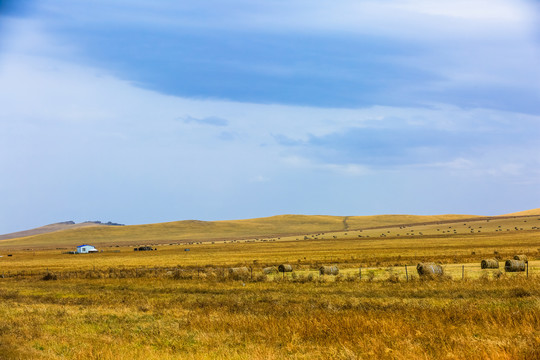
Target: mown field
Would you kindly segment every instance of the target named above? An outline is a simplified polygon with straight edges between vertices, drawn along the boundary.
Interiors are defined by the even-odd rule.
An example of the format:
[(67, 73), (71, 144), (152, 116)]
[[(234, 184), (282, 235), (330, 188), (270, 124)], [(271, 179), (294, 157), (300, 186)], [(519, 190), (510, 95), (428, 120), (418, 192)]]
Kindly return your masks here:
[(77, 228), (14, 239), (0, 240), (0, 248), (18, 249), (33, 248), (51, 248), (63, 246), (75, 246), (81, 243), (92, 243), (96, 245), (103, 246), (146, 244), (162, 244), (190, 242), (232, 240), (244, 239), (257, 240), (268, 239), (276, 237), (294, 237), (305, 234), (310, 235), (323, 232), (337, 232), (358, 229), (366, 229), (383, 226), (383, 227), (414, 223), (418, 224), (430, 222), (482, 218), (477, 216), (461, 215), (422, 216), (404, 215), (348, 216), (298, 215), (281, 215), (265, 218), (223, 221), (205, 221), (191, 220), (152, 224), (124, 226), (94, 226)]
[[(157, 246), (158, 251), (136, 252), (130, 247), (107, 245), (99, 254), (77, 255), (61, 254), (65, 250), (44, 246), (41, 250), (4, 247), (0, 254), (0, 359), (362, 359), (366, 358), (387, 359), (540, 359), (540, 234), (538, 217), (458, 222), (426, 224), (391, 224), (386, 228), (317, 232), (255, 239), (245, 238)], [(435, 261), (443, 264), (447, 275), (435, 279), (423, 279), (416, 274), (415, 264), (422, 261)], [(504, 273), (502, 262), (516, 254), (526, 254), (529, 258), (529, 273)], [(280, 275), (263, 275), (261, 268), (289, 262), (295, 270), (284, 278)], [(481, 259), (495, 257), (501, 261), (501, 269), (480, 270)], [(340, 276), (319, 276), (317, 270), (320, 265), (338, 265)], [(251, 271), (243, 276), (228, 276), (228, 268), (246, 266)]]
[(365, 358), (406, 359), (536, 359), (540, 357), (540, 278), (503, 277), (495, 279), (392, 282), (385, 281), (363, 282), (354, 281), (320, 282), (267, 281), (263, 282), (182, 280), (166, 279), (76, 279), (51, 281), (3, 280), (0, 289), (0, 358), (5, 359), (321, 359), (360, 359)]

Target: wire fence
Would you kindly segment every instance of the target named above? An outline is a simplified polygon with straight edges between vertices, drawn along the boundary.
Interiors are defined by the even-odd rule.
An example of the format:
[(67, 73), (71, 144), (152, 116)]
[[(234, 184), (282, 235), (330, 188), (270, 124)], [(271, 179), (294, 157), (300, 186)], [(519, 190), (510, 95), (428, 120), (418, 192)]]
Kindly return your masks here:
[[(333, 275), (325, 275), (317, 268), (289, 265), (286, 271), (280, 273), (278, 265), (264, 268), (258, 267), (185, 267), (137, 267), (133, 268), (117, 267), (82, 269), (71, 270), (56, 269), (22, 270), (18, 271), (2, 270), (0, 274), (1, 279), (22, 279), (39, 278), (45, 280), (85, 279), (167, 278), (182, 280), (251, 280), (256, 281), (279, 280), (294, 280), (298, 281), (307, 280), (325, 279), (325, 281), (339, 280), (360, 281), (382, 281), (386, 280), (396, 282), (413, 280), (422, 277), (417, 270), (417, 265), (410, 265), (379, 267), (347, 267), (339, 268), (339, 264), (331, 264), (340, 270)], [(479, 263), (455, 264), (440, 264), (442, 271), (431, 276), (441, 276), (447, 279), (458, 280), (486, 278), (498, 278), (502, 276), (521, 276), (528, 277), (534, 274), (540, 274), (540, 261), (526, 262), (522, 271), (514, 272), (505, 271), (504, 262), (499, 264), (499, 268), (489, 269), (482, 269)]]

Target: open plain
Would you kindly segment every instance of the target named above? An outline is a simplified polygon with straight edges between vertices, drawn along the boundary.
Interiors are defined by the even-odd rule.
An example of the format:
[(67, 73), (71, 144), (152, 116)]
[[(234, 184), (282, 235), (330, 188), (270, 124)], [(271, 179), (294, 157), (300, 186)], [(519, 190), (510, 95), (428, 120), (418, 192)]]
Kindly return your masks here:
[[(427, 218), (402, 216), (362, 217), (313, 217), (291, 216), (207, 224), (201, 222), (156, 224), (138, 227), (88, 227), (0, 241), (0, 359), (283, 359), (354, 359), (371, 358), (394, 359), (427, 358), (450, 359), (532, 359), (540, 356), (540, 215), (527, 213), (500, 217), (444, 216)], [(443, 276), (425, 279), (417, 274), (415, 265), (420, 262), (438, 262), (445, 269)], [(529, 257), (527, 272), (505, 273), (503, 261), (523, 253)], [(76, 255), (64, 253), (83, 243), (94, 244), (102, 253)], [(276, 267), (280, 264), (291, 264), (294, 272), (264, 274), (263, 269)], [(338, 276), (319, 275), (318, 268), (323, 265), (337, 265), (340, 271)], [(499, 259), (500, 269), (480, 269), (480, 260), (489, 258)], [(152, 245), (157, 251), (132, 251), (135, 245)], [(247, 267), (246, 273), (231, 273), (230, 268)]]

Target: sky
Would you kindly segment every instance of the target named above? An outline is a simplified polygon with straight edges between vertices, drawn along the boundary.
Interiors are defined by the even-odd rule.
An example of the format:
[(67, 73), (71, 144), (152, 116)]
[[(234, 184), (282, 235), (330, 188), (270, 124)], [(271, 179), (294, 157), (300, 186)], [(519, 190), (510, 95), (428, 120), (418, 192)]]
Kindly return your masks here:
[(262, 217), (283, 214), (365, 215), (388, 214), (458, 214), (497, 215), (540, 207), (540, 3), (522, 0), (335, 0), (275, 0), (261, 1), (231, 0), (168, 1), (116, 0), (0, 0), (0, 234), (67, 220), (82, 221), (96, 220), (138, 224), (192, 219), (221, 220)]

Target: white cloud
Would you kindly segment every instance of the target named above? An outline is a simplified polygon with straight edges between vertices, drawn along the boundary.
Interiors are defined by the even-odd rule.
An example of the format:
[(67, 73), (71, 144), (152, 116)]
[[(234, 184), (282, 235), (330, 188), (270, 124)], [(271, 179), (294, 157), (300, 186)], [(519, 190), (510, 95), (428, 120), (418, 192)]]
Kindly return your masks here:
[[(491, 30), (503, 35), (519, 31), (534, 31), (535, 9), (532, 1), (522, 0), (445, 0), (441, 1), (417, 0), (394, 0), (390, 1), (368, 0), (339, 0), (331, 2), (319, 0), (301, 0), (256, 2), (240, 0), (221, 1), (209, 0), (188, 3), (184, 2), (154, 1), (117, 1), (113, 4), (109, 1), (93, 1), (93, 6), (77, 13), (76, 17), (77, 21), (121, 24), (173, 29), (186, 27), (220, 29), (251, 29), (257, 31), (280, 32), (300, 31), (321, 32), (349, 32), (361, 34), (383, 34), (400, 37), (431, 38), (435, 35), (455, 38), (467, 34), (469, 38), (479, 34), (488, 35)], [(71, 12), (67, 14), (71, 6), (77, 6), (68, 1), (69, 7), (57, 1), (45, 1), (37, 6), (51, 13), (72, 16)]]
[(472, 1), (468, 0), (440, 1), (435, 2), (427, 0), (401, 0), (389, 5), (390, 6), (407, 11), (430, 15), (454, 18), (460, 18), (476, 20), (498, 21), (523, 25), (523, 20), (529, 18), (529, 14), (530, 6), (524, 1), (492, 0), (476, 0)]
[[(483, 134), (492, 132), (509, 131), (509, 140), (516, 134), (526, 138), (528, 129), (537, 129), (538, 116), (486, 109), (461, 109), (451, 105), (437, 104), (424, 108), (385, 107), (379, 106), (355, 109), (333, 108), (319, 108), (296, 106), (256, 104), (225, 101), (191, 99), (168, 96), (142, 89), (108, 75), (101, 70), (43, 58), (16, 56), (3, 56), (0, 69), (0, 81), (5, 85), (0, 90), (0, 94), (6, 105), (0, 109), (0, 125), (3, 129), (4, 141), (10, 141), (9, 134), (26, 127), (30, 127), (55, 133), (68, 130), (78, 132), (80, 136), (91, 135), (128, 144), (139, 140), (141, 146), (163, 146), (180, 149), (190, 149), (201, 153), (229, 151), (250, 154), (246, 156), (280, 157), (282, 153), (290, 151), (276, 143), (275, 136), (280, 135), (296, 141), (306, 141), (313, 137), (345, 132), (352, 128), (407, 129), (434, 130)], [(213, 124), (220, 118), (219, 125), (227, 124), (228, 137), (224, 142), (223, 126), (199, 126), (197, 122), (176, 121), (179, 117), (193, 119), (208, 119)], [(353, 167), (342, 167), (340, 171), (355, 173), (363, 172)], [(11, 119), (17, 119), (16, 127)]]
[[(399, 78), (415, 71), (422, 76), (416, 81), (400, 82), (390, 85), (378, 97), (381, 102), (400, 100), (416, 104), (423, 98), (446, 102), (453, 96), (466, 106), (485, 106), (490, 96), (505, 100), (499, 102), (500, 108), (511, 108), (509, 94), (515, 94), (516, 102), (524, 101), (523, 108), (535, 106), (540, 98), (540, 69), (537, 65), (540, 57), (537, 35), (539, 13), (531, 0), (466, 0), (450, 1), (408, 0), (374, 1), (337, 0), (333, 2), (300, 0), (260, 2), (233, 0), (225, 2), (210, 0), (189, 3), (158, 1), (95, 1), (90, 9), (84, 4), (49, 0), (36, 5), (52, 17), (43, 16), (43, 21), (55, 22), (46, 26), (26, 20), (10, 20), (17, 25), (18, 36), (9, 37), (8, 47), (19, 50), (24, 46), (24, 53), (32, 55), (82, 57), (83, 50), (57, 38), (55, 42), (44, 36), (45, 30), (69, 33), (74, 29), (82, 34), (111, 27), (110, 36), (129, 44), (136, 35), (124, 38), (114, 30), (121, 28), (133, 34), (153, 34), (158, 39), (174, 36), (178, 33), (195, 33), (208, 31), (231, 32), (233, 36), (249, 33), (271, 36), (277, 33), (281, 34), (280, 42), (300, 34), (309, 38), (335, 36), (349, 39), (360, 48), (358, 52), (347, 52), (347, 56), (367, 59), (381, 67), (386, 67)], [(236, 59), (239, 63), (227, 64), (235, 69), (260, 75), (289, 78), (293, 75), (346, 83), (351, 77), (363, 85), (363, 80), (356, 78), (358, 69), (333, 67), (331, 72), (325, 73), (325, 64), (295, 61), (285, 64), (275, 60), (267, 63), (258, 61), (246, 62)], [(372, 44), (379, 44), (388, 50), (381, 50)], [(521, 94), (530, 94), (523, 100)], [(357, 95), (362, 98), (362, 88)]]
[[(229, 217), (218, 211), (228, 211), (232, 200), (250, 198), (243, 195), (248, 187), (252, 194), (262, 194), (272, 201), (274, 196), (290, 204), (286, 189), (297, 188), (292, 192), (299, 203), (332, 186), (347, 199), (355, 196), (376, 198), (378, 194), (400, 197), (404, 192), (392, 188), (407, 185), (421, 195), (424, 189), (415, 182), (428, 183), (443, 179), (446, 185), (465, 188), (473, 176), (479, 179), (485, 176), (508, 191), (519, 182), (538, 187), (540, 164), (538, 138), (540, 120), (539, 116), (481, 108), (464, 109), (450, 104), (426, 104), (423, 108), (409, 107), (370, 106), (363, 108), (331, 108), (253, 103), (176, 97), (142, 89), (99, 68), (72, 62), (78, 50), (52, 40), (44, 34), (37, 23), (21, 20), (15, 25), (29, 30), (12, 37), (0, 58), (0, 167), (6, 175), (0, 181), (5, 209), (18, 207), (31, 209), (36, 202), (43, 204), (36, 209), (42, 212), (48, 204), (59, 203), (72, 210), (81, 204), (98, 212), (106, 208), (147, 214), (179, 211), (167, 217)], [(500, 142), (485, 141), (470, 154), (457, 154), (445, 162), (424, 161), (417, 165), (378, 168), (349, 160), (339, 163), (306, 153), (299, 153), (274, 141), (277, 134), (302, 142), (359, 128), (392, 129), (434, 129), (451, 133), (508, 134), (508, 141), (499, 136)], [(352, 16), (340, 26), (337, 14), (357, 5), (345, 2), (335, 5), (342, 8), (316, 24), (311, 22), (326, 8), (318, 2), (294, 23), (292, 15), (281, 20), (284, 25), (299, 29), (310, 25), (324, 32), (326, 26), (336, 30), (357, 27), (358, 31), (369, 28), (370, 23), (356, 25)], [(385, 6), (400, 4), (412, 12), (421, 10), (409, 2), (378, 4), (366, 1), (362, 15), (368, 21), (370, 6), (379, 14)], [(498, 9), (481, 21), (509, 22), (522, 29), (514, 20), (520, 17), (520, 13), (505, 15)], [(477, 78), (465, 72), (450, 76), (457, 82), (474, 82)], [(357, 193), (356, 181), (367, 178), (371, 181), (364, 184), (364, 193)], [(383, 27), (399, 12), (390, 9)], [(448, 151), (460, 150), (460, 143), (449, 145)], [(445, 9), (433, 7), (427, 10), (432, 15)], [(386, 178), (389, 171), (394, 172), (395, 184)], [(387, 32), (396, 34), (405, 23), (398, 23), (398, 27)], [(351, 188), (334, 186), (344, 180)], [(444, 16), (454, 18), (457, 7)], [(469, 17), (483, 17), (475, 9)], [(284, 207), (273, 202), (277, 214)], [(245, 208), (251, 211), (252, 205), (245, 199)], [(111, 221), (134, 222), (116, 218), (110, 217)], [(203, 120), (183, 122), (177, 118)], [(511, 59), (516, 68), (520, 59)], [(487, 192), (481, 183), (476, 189)], [(300, 1), (285, 6), (300, 6)], [(201, 126), (202, 123), (225, 126)], [(526, 66), (518, 71), (526, 73)]]

